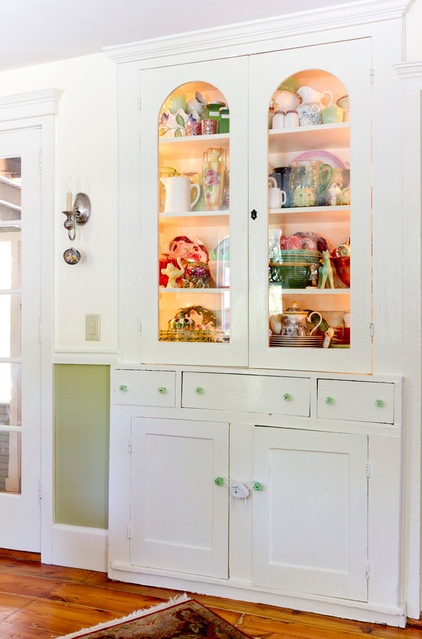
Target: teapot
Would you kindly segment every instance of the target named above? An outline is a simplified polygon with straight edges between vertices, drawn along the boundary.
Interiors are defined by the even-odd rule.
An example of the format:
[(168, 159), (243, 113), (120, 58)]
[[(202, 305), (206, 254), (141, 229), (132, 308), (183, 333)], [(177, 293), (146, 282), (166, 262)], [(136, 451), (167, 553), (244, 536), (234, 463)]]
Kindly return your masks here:
[[(304, 337), (313, 335), (322, 322), (322, 317), (320, 313), (316, 311), (309, 311), (298, 308), (297, 302), (293, 302), (291, 307), (290, 307), (280, 315), (270, 317), (270, 326), (273, 333), (288, 337)], [(317, 316), (319, 319), (318, 324), (309, 326), (309, 325), (313, 316)]]
[[(331, 92), (327, 91), (319, 92), (308, 86), (302, 86), (297, 91), (303, 102), (296, 108), (299, 116), (299, 122), (300, 126), (322, 124), (322, 110), (333, 103), (333, 96)], [(326, 106), (322, 101), (325, 95), (329, 97), (329, 102)]]

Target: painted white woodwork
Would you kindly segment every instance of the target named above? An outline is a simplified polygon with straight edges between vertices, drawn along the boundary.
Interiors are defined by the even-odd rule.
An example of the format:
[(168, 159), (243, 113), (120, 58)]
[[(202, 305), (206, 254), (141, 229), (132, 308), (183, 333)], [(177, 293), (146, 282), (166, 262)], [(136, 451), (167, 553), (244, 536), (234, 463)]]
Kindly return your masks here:
[(140, 373), (139, 371), (125, 371), (124, 374), (116, 373), (116, 381), (114, 402), (121, 404), (138, 404), (157, 406), (175, 406), (176, 378), (175, 373), (171, 371), (145, 371)]
[(256, 426), (254, 430), (253, 449), (253, 477), (262, 484), (262, 490), (255, 491), (253, 507), (253, 582), (257, 585), (298, 592), (316, 593), (367, 601), (367, 443), (365, 435), (351, 435), (331, 433), (299, 431)]
[(394, 384), (355, 381), (349, 382), (344, 381), (320, 380), (318, 386), (318, 417), (330, 419), (343, 419), (394, 424)]
[[(249, 266), (251, 296), (249, 349), (250, 353), (250, 365), (256, 367), (370, 372), (372, 363), (371, 312), (371, 196), (370, 192), (371, 142), (371, 88), (370, 81), (371, 51), (369, 38), (265, 54), (250, 57), (250, 91), (249, 100), (250, 116), (249, 137), (250, 159), (250, 208), (258, 212), (258, 218), (249, 222), (250, 231)], [(350, 349), (322, 349), (274, 348), (269, 345), (267, 332), (263, 330), (268, 324), (268, 313), (275, 312), (268, 308), (268, 271), (261, 266), (268, 258), (268, 229), (281, 227), (284, 236), (311, 230), (325, 238), (333, 248), (349, 237), (352, 249), (350, 297), (340, 288), (329, 291), (328, 296), (317, 289), (282, 290), (282, 304), (277, 311), (286, 310), (296, 300), (300, 307), (320, 311), (323, 315), (331, 310), (351, 311), (352, 321)], [(262, 186), (266, 184), (268, 163), (273, 167), (288, 166), (301, 152), (320, 149), (332, 153), (350, 167), (351, 202), (350, 211), (333, 211), (331, 207), (322, 207), (312, 214), (312, 207), (288, 209), (266, 217), (266, 193)], [(268, 145), (264, 143), (268, 135), (266, 117), (269, 98), (282, 80), (301, 72), (306, 74), (302, 82), (323, 91), (330, 91), (334, 96), (349, 95), (351, 104), (350, 131), (344, 128), (348, 123), (326, 127), (319, 126), (285, 130), (270, 136)], [(347, 65), (348, 58), (356, 62), (352, 65)]]
[(276, 376), (248, 375), (205, 373), (193, 373), (185, 372), (183, 376), (183, 386), (182, 407), (187, 408), (199, 408), (206, 409), (255, 411), (291, 415), (295, 415), (307, 417), (310, 413), (310, 380), (306, 378), (285, 377), (281, 378)]
[[(405, 621), (399, 593), (400, 582), (401, 436), (401, 381), (397, 378), (371, 378), (340, 375), (234, 372), (229, 369), (204, 370), (180, 367), (167, 369), (119, 366), (113, 372), (113, 400), (111, 409), (109, 575), (114, 579), (217, 595), (400, 625)], [(145, 404), (143, 380), (150, 375), (155, 385), (164, 383), (170, 373), (175, 378), (175, 406), (163, 406), (157, 393), (157, 405)], [(321, 386), (338, 401), (339, 413), (334, 420), (319, 413), (318, 394)], [(371, 409), (378, 398), (394, 405), (391, 421), (377, 421), (378, 407)], [(351, 393), (356, 403), (360, 397), (355, 388), (362, 389), (362, 407), (355, 415), (348, 400)], [(230, 489), (239, 483), (248, 490), (247, 498), (237, 498)], [(130, 404), (118, 387), (131, 384), (132, 392)], [(293, 405), (299, 397), (299, 408), (291, 412), (290, 403), (282, 398), (288, 392)], [(224, 486), (214, 484), (217, 477)]]
[(406, 503), (403, 542), (406, 557), (405, 584), (406, 599), (410, 616), (418, 618), (422, 607), (421, 578), (421, 459), (422, 433), (421, 428), (422, 420), (421, 409), (422, 331), (420, 318), (422, 314), (421, 299), (421, 247), (422, 191), (421, 187), (422, 165), (421, 159), (422, 123), (422, 62), (396, 64), (396, 70), (401, 82), (402, 116), (401, 124), (402, 132), (402, 152), (401, 159), (403, 170), (402, 176), (403, 226), (411, 232), (404, 233), (402, 250), (404, 257), (403, 300), (409, 300), (413, 313), (404, 313), (402, 329), (404, 369), (407, 400), (405, 404), (403, 420), (406, 425), (406, 434), (404, 454), (404, 490)]
[[(404, 424), (402, 399), (403, 351), (403, 268), (400, 260), (391, 259), (391, 246), (400, 257), (403, 227), (399, 163), (390, 159), (400, 157), (400, 127), (390, 127), (401, 118), (399, 87), (393, 65), (401, 60), (403, 1), (352, 2), (342, 11), (294, 15), (289, 19), (130, 45), (109, 50), (118, 63), (121, 179), (120, 194), (121, 363), (113, 372), (110, 477), (110, 578), (181, 589), (402, 626), (406, 618), (406, 561), (403, 542), (410, 543), (403, 521), (402, 469)], [(283, 308), (297, 300), (299, 307), (329, 312), (351, 312), (351, 348), (277, 348), (268, 346), (268, 323), (272, 302), (268, 282), (268, 232), (281, 227), (284, 234), (311, 229), (328, 238), (332, 247), (350, 235), (352, 250), (352, 288), (283, 290)], [(230, 136), (216, 136), (215, 143), (230, 151), (230, 208), (214, 215), (159, 215), (158, 164), (164, 156), (176, 170), (198, 170), (195, 153), (204, 149), (202, 140), (157, 140), (157, 121), (162, 103), (177, 87), (196, 81), (212, 84), (229, 103), (231, 119)], [(148, 499), (158, 503), (179, 467), (177, 460), (197, 453), (204, 460), (197, 481), (211, 481), (209, 452), (201, 437), (193, 446), (191, 440), (200, 423), (205, 431), (219, 423), (229, 435), (225, 481), (228, 494), (227, 569), (213, 575), (193, 554), (191, 533), (185, 532), (186, 550), (176, 528), (169, 532), (167, 517), (148, 510)], [(287, 166), (301, 151), (331, 151), (351, 167), (351, 203), (343, 206), (267, 209), (267, 178), (270, 166)], [(232, 245), (230, 290), (158, 290), (157, 268), (158, 244), (173, 235), (192, 234), (211, 241), (222, 228), (229, 228)], [(297, 74), (316, 82), (319, 89), (350, 94), (350, 122), (292, 130), (268, 131), (268, 107), (273, 93), (285, 78)], [(220, 303), (225, 293), (230, 307), (230, 343), (159, 342), (160, 312), (174, 295), (181, 308), (193, 294), (196, 304)], [(127, 446), (139, 424), (154, 425), (156, 438), (163, 429), (165, 445), (150, 452), (151, 465), (166, 472), (151, 484), (134, 469), (146, 469), (145, 434), (136, 467)], [(175, 373), (174, 394), (162, 399), (153, 389), (165, 385), (165, 375)], [(141, 382), (128, 383), (138, 373), (151, 377), (151, 400), (147, 399)], [(148, 544), (145, 529), (134, 539), (134, 530), (150, 521), (155, 524)], [(241, 484), (249, 493), (241, 500), (231, 493), (233, 484)], [(178, 483), (187, 492), (191, 489), (186, 479)], [(199, 535), (206, 539), (206, 527), (199, 527)], [(128, 393), (117, 390), (126, 385), (134, 389)], [(154, 546), (164, 546), (162, 558)], [(193, 522), (197, 513), (187, 512)]]
[(216, 478), (226, 478), (228, 474), (228, 424), (215, 422), (134, 418), (132, 422), (131, 489), (131, 523), (130, 556), (132, 564), (171, 571), (184, 572), (223, 578), (228, 577), (228, 490), (216, 482)]
[[(0, 544), (5, 547), (41, 552), (46, 560), (51, 556), (52, 492), (52, 372), (51, 368), (52, 330), (52, 267), (51, 263), (52, 229), (51, 223), (53, 178), (53, 124), (61, 95), (59, 90), (43, 89), (35, 92), (3, 96), (0, 100), (0, 154), (4, 157), (22, 157), (21, 283), (18, 289), (22, 296), (21, 337), (21, 351), (19, 356), (13, 358), (14, 363), (22, 367), (20, 386), (16, 396), (21, 402), (21, 407), (14, 406), (12, 419), (16, 418), (10, 428), (15, 445), (14, 471), (21, 465), (12, 482), (12, 488), (21, 494), (1, 494), (2, 523)], [(41, 468), (41, 455), (44, 461)]]
[[(141, 92), (142, 98), (141, 121), (142, 139), (141, 150), (141, 172), (143, 184), (141, 193), (141, 235), (141, 295), (148, 303), (141, 302), (141, 361), (152, 362), (227, 365), (247, 365), (247, 351), (248, 298), (247, 263), (247, 218), (248, 204), (246, 183), (248, 173), (247, 150), (248, 133), (247, 88), (247, 57), (226, 60), (176, 66), (170, 73), (167, 68), (148, 70), (141, 74)], [(218, 212), (202, 212), (199, 217), (188, 212), (174, 216), (164, 214), (158, 215), (158, 167), (160, 163), (182, 172), (191, 171), (202, 172), (202, 154), (210, 147), (227, 148), (229, 152), (230, 184), (230, 210)], [(230, 289), (226, 291), (215, 289), (180, 289), (158, 288), (158, 262), (160, 245), (182, 235), (200, 238), (208, 248), (214, 248), (225, 236), (230, 235)], [(158, 117), (162, 106), (175, 88), (193, 81), (201, 81), (198, 89), (212, 95), (211, 86), (216, 88), (230, 107), (231, 117), (230, 141), (221, 135), (174, 138), (158, 138)], [(219, 310), (222, 315), (229, 314), (230, 341), (226, 343), (195, 343), (159, 341), (158, 329), (165, 329), (178, 308), (192, 304)], [(158, 314), (166, 310), (164, 321)]]
[[(4, 492), (0, 493), (0, 505), (2, 512), (0, 528), (0, 541), (3, 547), (22, 550), (40, 551), (41, 527), (39, 499), (40, 465), (41, 456), (40, 443), (40, 379), (38, 374), (41, 357), (39, 340), (40, 304), (41, 300), (39, 248), (41, 209), (41, 182), (38, 168), (41, 139), (39, 128), (31, 128), (24, 130), (0, 131), (0, 157), (5, 158), (19, 158), (22, 168), (21, 213), (18, 220), (0, 221), (0, 227), (10, 232), (15, 226), (21, 231), (14, 234), (19, 244), (19, 258), (9, 267), (14, 274), (7, 287), (1, 292), (9, 297), (15, 295), (19, 302), (19, 313), (17, 317), (10, 316), (10, 321), (15, 323), (15, 329), (20, 333), (14, 337), (9, 333), (9, 345), (5, 340), (2, 345), (10, 348), (4, 350), (0, 361), (4, 370), (2, 382), (2, 392), (7, 394), (7, 377), (10, 381), (10, 398), (3, 396), (3, 402), (9, 404), (9, 414), (0, 427), (0, 431), (8, 433), (8, 466)], [(3, 313), (5, 325), (9, 318)], [(4, 262), (4, 268), (7, 272), (8, 264)]]

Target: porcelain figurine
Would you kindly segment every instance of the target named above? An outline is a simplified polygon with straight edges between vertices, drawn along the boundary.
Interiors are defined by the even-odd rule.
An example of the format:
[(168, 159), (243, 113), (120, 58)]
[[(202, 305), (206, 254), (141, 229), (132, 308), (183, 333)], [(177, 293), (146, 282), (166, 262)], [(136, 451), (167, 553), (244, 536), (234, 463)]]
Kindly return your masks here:
[(331, 263), (330, 252), (329, 250), (324, 250), (323, 253), (322, 263), (318, 270), (318, 288), (325, 288), (328, 282), (329, 288), (334, 288), (333, 268)]

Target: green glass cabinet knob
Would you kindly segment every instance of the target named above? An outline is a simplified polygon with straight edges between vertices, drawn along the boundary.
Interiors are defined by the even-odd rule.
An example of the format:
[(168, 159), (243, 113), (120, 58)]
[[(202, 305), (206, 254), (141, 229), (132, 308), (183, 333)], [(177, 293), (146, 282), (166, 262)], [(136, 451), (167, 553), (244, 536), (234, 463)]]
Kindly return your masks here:
[(325, 402), (327, 405), (331, 405), (334, 404), (334, 399), (332, 397), (328, 396), (325, 398)]
[(284, 393), (283, 398), (286, 401), (290, 401), (291, 399), (291, 395), (288, 393)]
[(199, 395), (204, 394), (204, 389), (201, 387), (196, 387), (195, 389), (195, 393)]
[(128, 390), (128, 386), (126, 385), (120, 385), (119, 387), (119, 391), (123, 392), (127, 392)]
[(224, 484), (224, 478), (222, 477), (216, 477), (214, 481), (215, 485), (219, 486), (223, 486)]
[(375, 402), (375, 406), (378, 407), (383, 407), (384, 403), (383, 400), (379, 399), (376, 399)]
[(253, 490), (258, 492), (263, 490), (263, 484), (260, 482), (257, 481), (253, 483)]
[(165, 394), (167, 392), (167, 388), (165, 387), (160, 387), (159, 386), (158, 391), (161, 394)]

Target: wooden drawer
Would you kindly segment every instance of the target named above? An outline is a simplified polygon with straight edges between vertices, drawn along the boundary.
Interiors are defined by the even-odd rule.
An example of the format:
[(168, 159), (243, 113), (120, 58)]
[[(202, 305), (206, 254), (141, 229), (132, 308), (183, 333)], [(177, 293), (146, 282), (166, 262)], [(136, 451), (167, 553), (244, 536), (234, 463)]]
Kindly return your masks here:
[(116, 370), (114, 381), (114, 403), (118, 404), (148, 406), (171, 407), (175, 407), (175, 397), (176, 375), (174, 371), (150, 371), (128, 370)]
[(394, 384), (387, 382), (378, 382), (331, 380), (318, 379), (317, 417), (321, 418), (338, 419), (369, 422), (394, 424)]
[(307, 417), (310, 413), (310, 382), (308, 378), (250, 375), (184, 372), (183, 379), (182, 406), (188, 408), (197, 408), (236, 411), (243, 411), (255, 413), (294, 415)]

